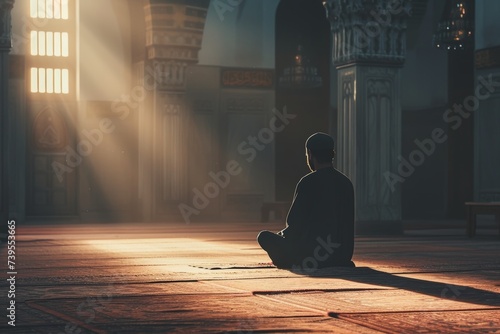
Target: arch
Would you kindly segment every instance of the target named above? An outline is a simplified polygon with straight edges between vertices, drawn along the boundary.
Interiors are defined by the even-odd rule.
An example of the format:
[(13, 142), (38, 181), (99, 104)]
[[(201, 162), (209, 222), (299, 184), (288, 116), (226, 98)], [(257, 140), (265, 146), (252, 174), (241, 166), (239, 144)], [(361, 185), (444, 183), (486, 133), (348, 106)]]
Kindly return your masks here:
[[(330, 49), (330, 27), (322, 1), (318, 0), (281, 0), (276, 12), (275, 69), (278, 84), (276, 88), (276, 107), (280, 110), (287, 109), (289, 113), (295, 115), (300, 121), (288, 125), (286, 130), (276, 136), (276, 199), (280, 201), (287, 201), (293, 193), (295, 184), (301, 177), (309, 172), (305, 163), (304, 152), (302, 148), (306, 139), (313, 133), (322, 131), (328, 133), (335, 126), (329, 124), (336, 121), (336, 114), (330, 112)], [(296, 81), (294, 73), (299, 74)], [(311, 83), (321, 81), (320, 85)], [(289, 168), (290, 164), (298, 168)], [(324, 42), (317, 43), (318, 39)], [(308, 73), (304, 76), (299, 73)]]
[(32, 136), (33, 146), (36, 151), (51, 153), (62, 152), (69, 143), (69, 138), (68, 127), (63, 116), (51, 106), (47, 106), (38, 112), (33, 124)]

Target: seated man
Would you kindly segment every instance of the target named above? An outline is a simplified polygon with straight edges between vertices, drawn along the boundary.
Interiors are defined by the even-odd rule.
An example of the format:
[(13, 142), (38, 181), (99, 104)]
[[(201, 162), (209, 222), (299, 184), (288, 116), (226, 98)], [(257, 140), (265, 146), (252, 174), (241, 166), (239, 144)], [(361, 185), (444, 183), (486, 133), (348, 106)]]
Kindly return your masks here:
[(335, 155), (333, 138), (325, 133), (315, 133), (306, 140), (306, 152), (307, 162), (311, 172), (302, 178), (297, 185), (292, 204), (287, 217), (286, 228), (276, 234), (269, 231), (261, 231), (257, 239), (260, 245), (267, 253), (277, 267), (282, 268), (302, 269), (307, 271), (319, 268), (338, 266), (355, 267), (351, 260), (354, 246), (354, 192), (352, 183), (348, 178), (333, 167), (332, 161)]

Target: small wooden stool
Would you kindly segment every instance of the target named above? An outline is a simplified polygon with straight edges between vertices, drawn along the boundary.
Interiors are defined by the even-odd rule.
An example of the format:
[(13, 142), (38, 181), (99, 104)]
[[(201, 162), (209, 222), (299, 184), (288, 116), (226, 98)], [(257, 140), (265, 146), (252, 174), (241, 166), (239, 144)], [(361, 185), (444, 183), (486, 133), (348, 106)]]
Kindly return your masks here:
[(288, 210), (289, 206), (289, 202), (264, 202), (261, 208), (261, 222), (265, 222), (269, 221), (269, 217), (271, 212), (274, 212), (275, 216), (275, 219), (284, 219), (284, 217), (286, 217)]
[(491, 214), (496, 216), (496, 220), (498, 224), (499, 230), (499, 237), (500, 235), (500, 202), (465, 202), (466, 209), (467, 229), (467, 235), (474, 238), (476, 230), (476, 214)]

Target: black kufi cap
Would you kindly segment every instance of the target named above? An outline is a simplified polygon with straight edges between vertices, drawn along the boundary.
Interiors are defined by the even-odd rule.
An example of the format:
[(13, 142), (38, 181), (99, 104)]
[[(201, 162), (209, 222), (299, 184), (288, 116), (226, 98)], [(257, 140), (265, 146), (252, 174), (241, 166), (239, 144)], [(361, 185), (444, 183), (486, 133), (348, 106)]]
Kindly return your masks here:
[(309, 137), (306, 141), (305, 146), (306, 148), (312, 150), (310, 151), (329, 150), (333, 150), (334, 148), (334, 142), (333, 138), (329, 135), (325, 133), (319, 132), (317, 132)]

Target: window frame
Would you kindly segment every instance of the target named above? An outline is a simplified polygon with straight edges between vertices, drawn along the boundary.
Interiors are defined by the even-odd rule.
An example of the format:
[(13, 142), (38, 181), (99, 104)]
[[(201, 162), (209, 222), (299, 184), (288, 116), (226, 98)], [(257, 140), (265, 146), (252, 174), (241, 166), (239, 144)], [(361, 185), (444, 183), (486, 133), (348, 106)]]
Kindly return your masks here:
[[(33, 1), (39, 3), (40, 0), (30, 0), (28, 8), (27, 16), (30, 21), (30, 26), (35, 28), (30, 30), (29, 37), (29, 42), (25, 51), (26, 59), (26, 89), (28, 96), (32, 99), (38, 99), (57, 98), (65, 100), (71, 100), (76, 98), (77, 94), (77, 83), (76, 79), (77, 63), (77, 19), (76, 0), (68, 0), (68, 19), (32, 17), (33, 11), (31, 5)], [(68, 33), (68, 56), (47, 55), (47, 51), (44, 55), (32, 55), (32, 32)], [(68, 93), (47, 92), (47, 79), (45, 79), (45, 88), (40, 93), (40, 82), (36, 83), (36, 92), (33, 92), (34, 85), (32, 75), (32, 68), (48, 70), (53, 69), (68, 70)], [(59, 1), (57, 0), (42, 0), (46, 5), (46, 1)], [(56, 83), (53, 79), (53, 87)], [(62, 53), (62, 44), (61, 46), (61, 55)]]

